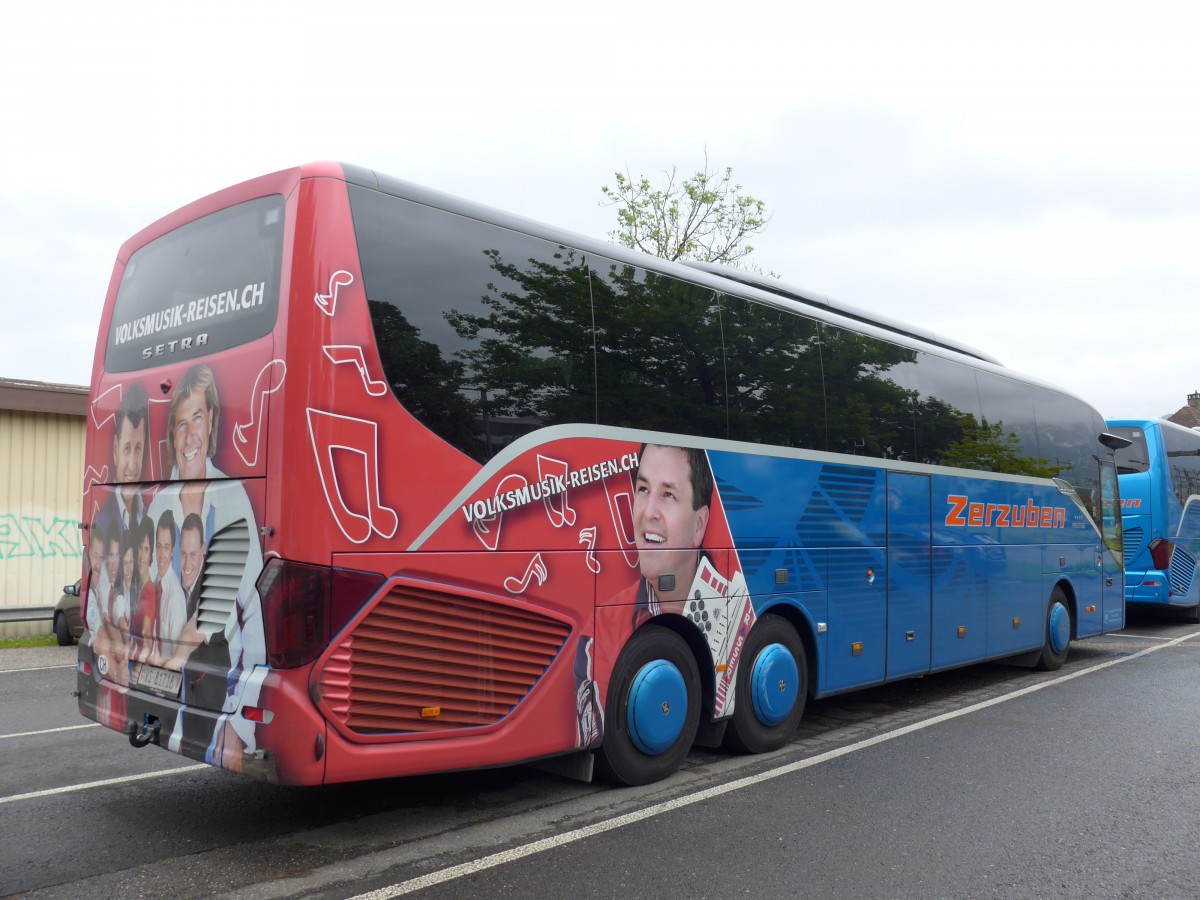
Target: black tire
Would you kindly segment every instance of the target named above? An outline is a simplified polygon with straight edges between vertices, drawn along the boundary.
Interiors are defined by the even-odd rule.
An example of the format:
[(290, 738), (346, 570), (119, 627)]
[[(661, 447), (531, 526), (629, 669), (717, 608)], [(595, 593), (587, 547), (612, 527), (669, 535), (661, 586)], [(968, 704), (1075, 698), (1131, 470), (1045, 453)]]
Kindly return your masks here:
[[(793, 626), (782, 617), (767, 614), (755, 623), (747, 640), (737, 674), (734, 712), (726, 731), (724, 741), (727, 748), (744, 753), (760, 753), (773, 751), (785, 745), (794, 734), (804, 712), (808, 687), (807, 661), (802, 641)], [(781, 710), (775, 715), (763, 711), (761, 702), (756, 703), (755, 692), (760, 689), (775, 689), (774, 685), (765, 686), (760, 684), (761, 677), (768, 671), (774, 671), (772, 678), (779, 681), (779, 689), (795, 693), (793, 705), (785, 713)], [(781, 653), (779, 646), (786, 650), (795, 666), (795, 683), (783, 685), (777, 666), (771, 669), (771, 659)], [(789, 682), (794, 675), (784, 666)]]
[(74, 643), (65, 614), (61, 612), (56, 612), (54, 620), (54, 632), (59, 646), (69, 646)]
[[(1069, 605), (1066, 595), (1057, 585), (1052, 592), (1048, 603), (1044, 631), (1044, 644), (1036, 666), (1038, 670), (1051, 671), (1061, 668), (1068, 655), (1072, 624)], [(1065, 620), (1066, 640), (1062, 641), (1060, 628)], [(1059, 637), (1055, 636), (1055, 631), (1059, 631)]]
[[(629, 786), (647, 784), (665, 778), (675, 771), (690, 750), (699, 725), (701, 688), (699, 673), (695, 659), (685, 641), (674, 632), (660, 626), (648, 625), (635, 633), (618, 657), (607, 692), (603, 741), (599, 759), (602, 772), (616, 782)], [(631, 724), (631, 703), (644, 688), (643, 703), (639, 710), (643, 715), (660, 708), (670, 725), (666, 732), (674, 737), (663, 746), (644, 750), (645, 743), (636, 731), (636, 723)], [(670, 684), (686, 692), (686, 709), (681, 716), (676, 704), (673, 720), (667, 703), (656, 703), (653, 689), (645, 688), (648, 673), (656, 669), (665, 673)]]

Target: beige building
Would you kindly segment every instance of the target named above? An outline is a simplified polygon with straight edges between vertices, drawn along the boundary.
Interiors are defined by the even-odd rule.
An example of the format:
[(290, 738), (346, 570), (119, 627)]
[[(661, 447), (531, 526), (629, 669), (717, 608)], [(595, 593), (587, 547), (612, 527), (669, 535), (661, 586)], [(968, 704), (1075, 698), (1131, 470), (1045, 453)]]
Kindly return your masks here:
[[(80, 522), (82, 501), (85, 422), (88, 404), (86, 387), (0, 378), (0, 637), (45, 634), (52, 630), (49, 609), (58, 601), (64, 584), (73, 583), (81, 574), (83, 562)], [(6, 620), (19, 615), (18, 609), (45, 608), (46, 619), (15, 623)]]

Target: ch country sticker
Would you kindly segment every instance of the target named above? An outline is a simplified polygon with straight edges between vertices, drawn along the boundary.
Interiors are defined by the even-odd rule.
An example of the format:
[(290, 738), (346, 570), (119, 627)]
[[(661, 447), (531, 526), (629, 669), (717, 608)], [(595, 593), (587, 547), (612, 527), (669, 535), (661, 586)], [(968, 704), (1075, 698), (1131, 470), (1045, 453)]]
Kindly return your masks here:
[(944, 523), (947, 527), (1048, 528), (1060, 528), (1066, 526), (1066, 511), (1065, 507), (1038, 506), (1031, 499), (1023, 504), (1007, 504), (984, 502), (973, 502), (967, 495), (947, 495), (948, 508)]

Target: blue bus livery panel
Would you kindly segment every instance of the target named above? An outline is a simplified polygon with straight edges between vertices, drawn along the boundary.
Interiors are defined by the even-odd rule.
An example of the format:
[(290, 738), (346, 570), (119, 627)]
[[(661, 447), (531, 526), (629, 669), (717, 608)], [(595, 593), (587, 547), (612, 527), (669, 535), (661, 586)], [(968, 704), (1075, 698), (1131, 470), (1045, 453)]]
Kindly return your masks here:
[(795, 607), (804, 616), (815, 643), (814, 695), (819, 696), (889, 680), (1040, 649), (1044, 641), (1048, 598), (1058, 584), (1074, 604), (1075, 639), (1124, 627), (1124, 607), (1118, 591), (1102, 591), (1106, 557), (1094, 525), (1073, 495), (1061, 492), (1053, 482), (925, 470), (917, 466), (896, 469), (710, 451), (715, 476), (758, 616), (780, 603)]

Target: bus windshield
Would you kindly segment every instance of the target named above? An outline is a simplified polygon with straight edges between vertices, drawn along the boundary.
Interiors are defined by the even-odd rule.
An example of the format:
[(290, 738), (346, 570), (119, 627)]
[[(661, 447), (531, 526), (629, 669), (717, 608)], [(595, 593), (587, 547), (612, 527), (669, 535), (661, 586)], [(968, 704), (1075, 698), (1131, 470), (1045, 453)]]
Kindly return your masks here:
[(1129, 445), (1115, 451), (1117, 469), (1119, 474), (1128, 474), (1146, 472), (1150, 467), (1149, 449), (1144, 431), (1140, 428), (1128, 426), (1116, 426), (1111, 429), (1113, 433), (1130, 441)]

